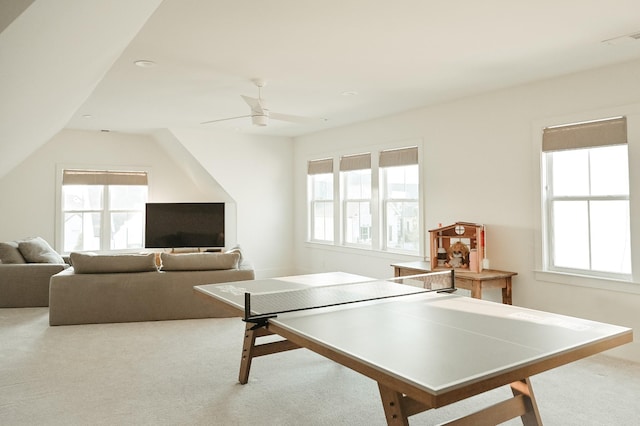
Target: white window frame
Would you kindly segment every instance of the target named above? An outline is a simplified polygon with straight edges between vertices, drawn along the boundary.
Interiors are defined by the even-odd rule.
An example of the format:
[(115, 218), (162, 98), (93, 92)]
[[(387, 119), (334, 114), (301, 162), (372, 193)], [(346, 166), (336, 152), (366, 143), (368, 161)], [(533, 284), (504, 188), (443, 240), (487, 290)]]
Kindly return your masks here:
[[(420, 217), (421, 212), (420, 205), (420, 184), (418, 191), (418, 198), (394, 198), (387, 194), (387, 169), (391, 167), (379, 167), (379, 170), (381, 185), (380, 195), (381, 205), (380, 211), (383, 219), (382, 224), (382, 238), (383, 248), (385, 251), (402, 253), (415, 253), (411, 251), (395, 248), (388, 247), (388, 234), (389, 226), (387, 213), (387, 205), (390, 203), (417, 203)], [(422, 229), (419, 221), (418, 225), (419, 227), (418, 232), (421, 233)], [(418, 176), (420, 173), (420, 168), (418, 164)], [(405, 166), (395, 166), (398, 167), (407, 167)]]
[[(374, 208), (373, 191), (376, 186), (373, 179), (373, 172), (371, 160), (372, 153), (354, 154), (340, 157), (340, 200), (341, 222), (340, 231), (342, 244), (346, 246), (369, 249), (373, 248), (375, 222), (374, 221)], [(347, 241), (348, 203), (368, 204), (371, 217), (371, 224), (368, 243), (360, 243), (351, 241)], [(363, 170), (368, 170), (370, 175), (370, 186), (369, 190), (370, 198), (350, 198), (348, 191), (348, 187), (347, 180), (349, 175), (353, 173), (358, 173)], [(349, 162), (349, 159), (355, 157), (359, 158), (356, 162), (369, 163), (364, 165), (356, 166), (358, 168), (349, 167), (345, 171), (344, 161)]]
[[(308, 169), (314, 167), (308, 163), (307, 180), (307, 191), (308, 207), (309, 211), (308, 216), (308, 240), (318, 243), (327, 244), (332, 244), (336, 241), (335, 232), (335, 200), (336, 196), (335, 189), (335, 181), (336, 177), (334, 172), (335, 168), (334, 160), (330, 158), (324, 158), (320, 159), (310, 160), (309, 163), (313, 162), (317, 164), (331, 161), (330, 173), (318, 172), (311, 173)], [(331, 239), (323, 239), (317, 238), (314, 231), (316, 226), (315, 207), (320, 204), (324, 205), (328, 204), (332, 206), (333, 210), (333, 227), (331, 237)], [(333, 190), (331, 199), (317, 199), (315, 192), (315, 177), (320, 176), (327, 175), (330, 174), (332, 178), (332, 186)], [(321, 168), (328, 167), (328, 164), (320, 165)]]
[[(570, 196), (558, 196), (554, 194), (551, 182), (552, 178), (553, 161), (552, 156), (543, 153), (544, 159), (544, 182), (546, 194), (543, 201), (545, 206), (544, 208), (545, 226), (546, 231), (545, 236), (545, 261), (546, 269), (553, 272), (564, 272), (574, 274), (579, 274), (612, 279), (618, 279), (630, 281), (632, 276), (631, 274), (598, 271), (590, 268), (584, 269), (571, 268), (556, 265), (553, 263), (555, 247), (553, 239), (555, 223), (553, 221), (553, 207), (556, 202), (571, 201), (583, 201), (587, 203), (594, 201), (629, 201), (629, 195), (614, 195), (600, 196), (592, 195)], [(592, 248), (588, 247), (589, 253)]]
[[(335, 238), (333, 242), (315, 241), (311, 238), (311, 225), (312, 205), (307, 201), (307, 221), (308, 225), (306, 243), (328, 246), (335, 248), (362, 250), (387, 254), (399, 254), (408, 256), (425, 258), (425, 237), (423, 187), (423, 167), (422, 162), (423, 142), (419, 139), (412, 139), (376, 145), (370, 145), (329, 153), (310, 154), (306, 160), (311, 161), (326, 158), (333, 158), (334, 162), (333, 172), (334, 176), (334, 234)], [(418, 147), (419, 193), (419, 248), (417, 252), (392, 249), (387, 249), (383, 236), (382, 203), (380, 172), (378, 164), (379, 153), (383, 151), (411, 147)], [(341, 198), (342, 183), (340, 178), (339, 159), (344, 156), (359, 154), (365, 152), (371, 152), (371, 173), (372, 187), (371, 210), (372, 221), (371, 238), (372, 243), (370, 247), (359, 245), (345, 244), (343, 238), (343, 214), (344, 204)], [(307, 185), (307, 199), (309, 199), (309, 189)]]
[(544, 118), (532, 122), (531, 130), (532, 150), (532, 166), (535, 178), (532, 183), (533, 204), (534, 254), (534, 276), (538, 281), (556, 284), (630, 293), (640, 294), (640, 217), (633, 212), (640, 211), (640, 185), (634, 184), (640, 181), (640, 169), (629, 166), (629, 205), (631, 217), (632, 278), (628, 280), (611, 277), (604, 277), (550, 270), (546, 262), (545, 246), (548, 231), (544, 219), (546, 206), (544, 202), (543, 186), (544, 182), (544, 156), (542, 152), (542, 137), (544, 128), (570, 123), (577, 123), (598, 120), (604, 117), (626, 116), (627, 120), (628, 144), (628, 160), (630, 165), (640, 164), (640, 149), (636, 149), (640, 144), (640, 104), (623, 106)]
[[(129, 171), (146, 172), (148, 181), (147, 186), (147, 202), (151, 197), (151, 168), (143, 166), (116, 166), (94, 165), (64, 165), (58, 164), (56, 167), (56, 204), (55, 227), (55, 246), (58, 252), (68, 254), (64, 249), (64, 218), (66, 213), (63, 209), (62, 197), (63, 177), (64, 170), (105, 170), (116, 172), (120, 171), (125, 172)], [(111, 222), (110, 213), (124, 212), (121, 210), (109, 210), (109, 192), (106, 187), (103, 193), (103, 209), (94, 211), (102, 215), (101, 240), (101, 248), (95, 251), (99, 252), (110, 251), (110, 242)], [(138, 251), (144, 248), (144, 234), (141, 248), (122, 249), (118, 249), (118, 251)], [(145, 211), (142, 211), (143, 216)]]

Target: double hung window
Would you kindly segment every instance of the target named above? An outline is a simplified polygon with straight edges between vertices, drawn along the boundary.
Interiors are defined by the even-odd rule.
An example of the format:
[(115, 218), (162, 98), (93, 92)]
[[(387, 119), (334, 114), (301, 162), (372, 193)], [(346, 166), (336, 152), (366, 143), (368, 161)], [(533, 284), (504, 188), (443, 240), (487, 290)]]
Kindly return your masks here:
[(383, 228), (385, 245), (386, 249), (393, 250), (415, 252), (419, 252), (420, 233), (419, 184), (418, 152), (416, 147), (383, 151), (380, 154), (379, 164), (382, 184), (382, 197), (384, 224)]
[(545, 253), (546, 269), (551, 271), (570, 272), (587, 275), (628, 278), (631, 274), (629, 184), (626, 119), (621, 116), (616, 118), (545, 128), (543, 134), (543, 184), (545, 228)]
[(144, 244), (144, 214), (148, 191), (147, 173), (135, 171), (105, 171), (64, 169), (62, 181), (62, 215), (61, 226), (62, 248), (64, 252), (91, 250), (106, 250), (142, 248)]
[(308, 188), (310, 212), (310, 238), (312, 241), (325, 242), (334, 242), (334, 197), (333, 158), (310, 161), (308, 164)]
[(372, 231), (371, 180), (371, 154), (367, 153), (340, 157), (340, 170), (342, 185), (343, 240), (345, 244), (371, 247)]
[[(421, 212), (419, 176), (418, 146), (400, 148), (345, 155), (341, 157), (308, 161), (309, 241), (322, 242), (357, 248), (399, 252), (419, 255), (421, 247)], [(338, 171), (333, 169), (334, 162), (339, 165)]]

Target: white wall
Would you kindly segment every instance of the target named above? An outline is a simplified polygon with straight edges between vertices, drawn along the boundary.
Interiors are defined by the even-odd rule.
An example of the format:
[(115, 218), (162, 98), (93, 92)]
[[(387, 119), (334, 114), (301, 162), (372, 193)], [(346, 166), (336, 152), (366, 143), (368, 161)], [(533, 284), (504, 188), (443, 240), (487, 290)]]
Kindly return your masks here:
[(292, 218), (293, 194), (292, 161), (293, 151), (291, 138), (251, 136), (234, 133), (217, 133), (179, 129), (157, 131), (152, 135), (141, 135), (70, 130), (63, 130), (0, 180), (0, 196), (3, 212), (0, 222), (0, 242), (30, 236), (41, 236), (55, 246), (56, 188), (56, 170), (61, 167), (142, 167), (150, 169), (149, 200), (159, 202), (204, 201), (223, 201), (227, 203), (226, 227), (227, 247), (240, 243), (246, 257), (254, 266), (258, 278), (293, 274), (293, 233)]
[[(424, 192), (426, 209), (425, 230), (460, 220), (487, 224), (489, 257), (493, 268), (518, 271), (514, 286), (514, 304), (640, 328), (640, 296), (636, 293), (611, 291), (559, 284), (537, 279), (535, 268), (537, 217), (535, 196), (538, 180), (532, 127), (549, 118), (595, 113), (640, 103), (640, 93), (636, 91), (640, 70), (639, 61), (447, 103), (373, 121), (292, 139), (178, 129), (152, 136), (65, 130), (0, 179), (0, 196), (3, 214), (0, 223), (0, 241), (37, 234), (52, 242), (54, 237), (56, 165), (60, 164), (149, 166), (152, 171), (151, 197), (160, 200), (206, 200), (218, 196), (235, 202), (237, 207), (237, 239), (256, 268), (258, 277), (337, 270), (377, 277), (389, 277), (392, 273), (389, 263), (412, 258), (340, 248), (323, 248), (306, 243), (306, 160), (352, 148), (419, 139), (423, 140)], [(611, 351), (615, 355), (640, 361), (640, 342)], [(632, 161), (639, 156), (640, 132), (630, 129), (630, 152)], [(640, 177), (633, 171), (635, 162), (631, 166), (632, 185), (639, 189)], [(212, 178), (203, 182), (204, 171), (196, 169), (196, 158)], [(497, 300), (499, 296), (490, 292), (487, 297)]]
[(296, 271), (293, 267), (293, 175), (292, 171), (293, 157), (293, 143), (290, 138), (249, 135), (231, 131), (221, 131), (185, 129), (171, 129), (171, 131), (183, 145), (235, 200), (237, 205), (238, 240), (245, 254), (254, 265), (257, 278), (289, 275)]
[[(41, 236), (54, 245), (60, 243), (55, 240), (56, 196), (56, 171), (60, 166), (75, 167), (133, 167), (144, 167), (150, 170), (149, 201), (233, 201), (211, 176), (203, 182), (196, 182), (182, 169), (181, 162), (190, 161), (188, 157), (172, 158), (152, 136), (71, 130), (63, 130), (0, 180), (0, 198), (2, 202), (2, 219), (0, 223), (0, 241), (4, 241), (32, 236)], [(201, 173), (199, 179), (205, 179), (206, 175)], [(231, 228), (235, 229), (235, 223), (230, 223)]]
[[(459, 221), (482, 223), (487, 226), (487, 249), (492, 268), (519, 272), (514, 281), (514, 304), (640, 328), (640, 294), (589, 288), (548, 282), (535, 278), (536, 233), (539, 228), (536, 197), (538, 178), (536, 144), (532, 129), (539, 123), (557, 117), (597, 114), (640, 102), (640, 93), (636, 90), (640, 73), (640, 61), (629, 63), (477, 96), (377, 120), (297, 138), (295, 142), (295, 244), (296, 264), (300, 272), (316, 272), (338, 270), (383, 278), (393, 275), (389, 263), (398, 258), (379, 253), (361, 254), (348, 249), (328, 248), (306, 243), (306, 161), (350, 147), (361, 147), (406, 139), (421, 139), (425, 142), (422, 157), (424, 170), (425, 230)], [(640, 361), (640, 342), (612, 350), (611, 354)], [(630, 130), (629, 146), (632, 162), (640, 140), (631, 138), (636, 130)], [(631, 183), (640, 191), (640, 178)], [(489, 294), (488, 298), (496, 300), (498, 294)], [(638, 110), (636, 104), (628, 110)]]
[[(116, 60), (160, 4), (161, 0), (90, 2), (78, 0), (50, 1), (23, 1), (0, 2), (3, 15), (0, 19), (0, 23), (3, 27), (0, 36), (0, 50), (2, 54), (2, 77), (0, 81), (0, 91), (2, 98), (0, 105), (0, 128), (2, 152), (0, 159), (0, 177), (4, 176), (19, 162), (24, 160), (56, 134), (69, 120), (90, 94)], [(16, 17), (11, 23), (6, 20)]]

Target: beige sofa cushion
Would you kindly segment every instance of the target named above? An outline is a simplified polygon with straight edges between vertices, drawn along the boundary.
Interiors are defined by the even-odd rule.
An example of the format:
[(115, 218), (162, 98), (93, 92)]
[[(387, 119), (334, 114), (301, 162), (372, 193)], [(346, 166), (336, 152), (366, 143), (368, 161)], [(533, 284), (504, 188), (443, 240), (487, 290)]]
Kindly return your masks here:
[(29, 263), (40, 263), (63, 264), (65, 263), (64, 259), (41, 237), (36, 237), (18, 242), (18, 248), (25, 260)]
[(226, 251), (225, 253), (238, 253), (240, 256), (239, 260), (240, 264), (243, 260), (243, 257), (241, 247), (238, 245), (237, 245), (232, 248)]
[(181, 254), (161, 253), (162, 271), (188, 271), (211, 270), (216, 270), (237, 269), (240, 258), (240, 253), (235, 252), (231, 253), (193, 253)]
[(11, 242), (0, 242), (0, 263), (5, 264), (23, 264), (27, 262), (25, 260), (18, 248), (18, 242), (13, 241)]
[(74, 252), (70, 254), (71, 263), (74, 268), (75, 273), (83, 274), (100, 273), (112, 273), (143, 272), (156, 271), (155, 253), (141, 254), (130, 254), (108, 255), (89, 253), (82, 253)]

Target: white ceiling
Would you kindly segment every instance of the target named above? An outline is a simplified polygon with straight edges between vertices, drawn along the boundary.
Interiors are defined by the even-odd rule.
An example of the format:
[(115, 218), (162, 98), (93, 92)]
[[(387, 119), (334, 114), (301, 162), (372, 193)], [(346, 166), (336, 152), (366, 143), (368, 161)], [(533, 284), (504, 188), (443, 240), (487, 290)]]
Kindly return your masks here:
[[(640, 0), (549, 0), (527, 1), (499, 0), (467, 1), (399, 0), (395, 1), (343, 0), (305, 1), (297, 0), (164, 0), (70, 121), (68, 127), (132, 132), (171, 127), (235, 128), (248, 133), (292, 136), (388, 115), (478, 93), (640, 58), (640, 40), (611, 46), (605, 40), (640, 31)], [(267, 128), (252, 126), (249, 118), (201, 126), (203, 121), (249, 114), (249, 108), (239, 95), (257, 96), (251, 78), (264, 78), (268, 83), (262, 93), (271, 111), (328, 119), (310, 126), (272, 120)], [(142, 69), (133, 64), (138, 59), (155, 61), (156, 67)], [(358, 95), (344, 96), (345, 91), (356, 91)]]

